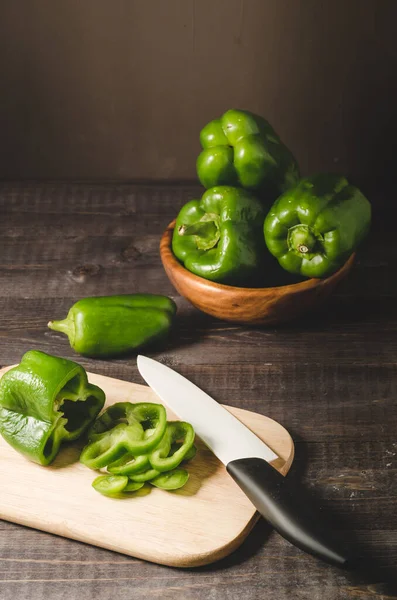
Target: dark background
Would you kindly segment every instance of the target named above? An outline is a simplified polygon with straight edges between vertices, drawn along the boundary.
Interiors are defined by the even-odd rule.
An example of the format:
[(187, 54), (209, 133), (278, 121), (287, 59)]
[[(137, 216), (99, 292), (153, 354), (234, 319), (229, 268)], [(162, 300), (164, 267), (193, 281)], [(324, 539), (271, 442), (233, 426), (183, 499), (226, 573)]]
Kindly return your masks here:
[(195, 178), (195, 160), (199, 150), (198, 133), (203, 125), (229, 108), (245, 108), (266, 116), (295, 154), (305, 174), (318, 170), (336, 170), (347, 174), (366, 189), (392, 179), (397, 133), (396, 38), (397, 2), (393, 0), (141, 0), (1, 0), (0, 5), (0, 178), (9, 179), (171, 180)]

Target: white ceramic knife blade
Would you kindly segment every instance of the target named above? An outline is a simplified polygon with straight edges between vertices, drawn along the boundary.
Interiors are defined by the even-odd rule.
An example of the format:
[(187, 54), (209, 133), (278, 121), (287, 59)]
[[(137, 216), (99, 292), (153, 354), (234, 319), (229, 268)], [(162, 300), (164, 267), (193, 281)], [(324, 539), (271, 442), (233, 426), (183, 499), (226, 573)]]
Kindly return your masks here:
[(201, 389), (181, 375), (159, 362), (139, 354), (137, 358), (138, 370), (145, 381), (172, 411), (183, 420), (189, 422), (194, 428), (196, 433), (202, 440), (225, 465), (236, 459), (249, 458), (261, 458), (269, 462), (276, 460), (279, 456), (234, 416)]

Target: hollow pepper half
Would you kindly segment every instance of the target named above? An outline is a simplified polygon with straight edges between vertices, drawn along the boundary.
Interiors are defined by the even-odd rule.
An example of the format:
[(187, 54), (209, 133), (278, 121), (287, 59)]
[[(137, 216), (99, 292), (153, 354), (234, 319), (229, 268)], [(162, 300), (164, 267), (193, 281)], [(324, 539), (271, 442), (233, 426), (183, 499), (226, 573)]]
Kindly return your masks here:
[(207, 279), (232, 285), (245, 282), (253, 276), (260, 267), (265, 250), (262, 228), (265, 214), (261, 203), (246, 190), (227, 186), (218, 186), (206, 191), (200, 200), (192, 200), (182, 208), (176, 220), (172, 243), (173, 252), (186, 268), (197, 275)]
[(263, 118), (250, 112), (241, 110), (229, 110), (219, 118), (209, 122), (200, 132), (200, 140), (203, 150), (197, 160), (197, 174), (204, 187), (209, 188), (219, 185), (241, 186), (252, 191), (258, 191), (269, 204), (284, 191), (295, 184), (299, 179), (299, 168), (295, 159), (289, 150), (282, 142), (270, 124)]
[(308, 277), (321, 278), (331, 274), (341, 266), (364, 238), (369, 230), (371, 219), (371, 205), (359, 189), (349, 184), (345, 178), (335, 174), (318, 174), (301, 180), (298, 185), (286, 192), (277, 199), (267, 216), (264, 225), (264, 235), (267, 247), (285, 270)]
[(52, 462), (58, 452), (62, 442), (75, 440), (82, 434), (96, 417), (104, 405), (106, 395), (100, 388), (88, 382), (86, 372), (80, 365), (65, 359), (49, 355), (32, 349), (23, 356), (20, 364), (4, 374), (0, 382), (0, 433), (11, 446), (31, 460), (42, 465), (47, 465)]
[(75, 303), (70, 309), (66, 319), (58, 321), (50, 321), (47, 327), (66, 334), (73, 349), (80, 354), (93, 357), (109, 357), (121, 355), (130, 352), (150, 343), (164, 339), (170, 330), (176, 310), (176, 306), (172, 299), (165, 296), (148, 294), (134, 294), (130, 295), (121, 295), (84, 298)]

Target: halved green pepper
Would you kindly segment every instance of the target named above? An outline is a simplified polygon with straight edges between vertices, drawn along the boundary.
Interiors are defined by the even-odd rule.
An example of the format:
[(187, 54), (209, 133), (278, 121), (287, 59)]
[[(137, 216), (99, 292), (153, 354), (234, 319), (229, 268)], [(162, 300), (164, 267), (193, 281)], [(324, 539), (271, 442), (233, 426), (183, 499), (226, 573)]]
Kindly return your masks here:
[(59, 321), (51, 321), (47, 324), (50, 329), (64, 333), (68, 336), (71, 347), (80, 354), (93, 357), (110, 357), (125, 354), (166, 337), (170, 330), (176, 311), (176, 306), (172, 299), (165, 296), (146, 294), (93, 297), (81, 299), (70, 308), (66, 319)]
[(265, 250), (262, 227), (265, 215), (264, 210), (260, 202), (246, 190), (227, 186), (219, 186), (206, 191), (200, 200), (192, 200), (182, 208), (176, 220), (172, 243), (173, 252), (189, 271), (206, 279), (231, 285), (246, 282), (256, 274), (261, 265)]
[(331, 274), (343, 264), (368, 233), (371, 221), (371, 205), (359, 189), (349, 184), (345, 178), (335, 174), (318, 174), (301, 180), (296, 187), (289, 190), (278, 198), (268, 213), (264, 225), (264, 235), (267, 247), (285, 270), (308, 277), (321, 278)]
[[(95, 422), (89, 433), (89, 444), (85, 446), (80, 456), (80, 461), (91, 469), (100, 469), (118, 460), (126, 453), (134, 456), (147, 453), (153, 450), (161, 441), (165, 432), (167, 423), (166, 418), (166, 411), (162, 405), (151, 403), (141, 403), (133, 404), (129, 402), (112, 404)], [(150, 436), (145, 436), (145, 429), (152, 429)]]
[(219, 118), (209, 122), (202, 130), (200, 134), (200, 140), (203, 150), (197, 160), (197, 173), (202, 184), (207, 188), (222, 185), (240, 186), (252, 191), (260, 192), (264, 199), (269, 204), (281, 193), (295, 184), (299, 179), (299, 168), (295, 159), (289, 150), (282, 142), (270, 124), (263, 118), (248, 111), (240, 110), (229, 110)]
[(32, 349), (24, 355), (19, 365), (4, 374), (0, 382), (0, 433), (11, 446), (31, 460), (42, 465), (47, 465), (52, 462), (59, 450), (61, 443), (79, 438), (97, 416), (105, 403), (105, 394), (100, 388), (88, 382), (85, 370), (78, 364), (62, 358), (49, 355)]

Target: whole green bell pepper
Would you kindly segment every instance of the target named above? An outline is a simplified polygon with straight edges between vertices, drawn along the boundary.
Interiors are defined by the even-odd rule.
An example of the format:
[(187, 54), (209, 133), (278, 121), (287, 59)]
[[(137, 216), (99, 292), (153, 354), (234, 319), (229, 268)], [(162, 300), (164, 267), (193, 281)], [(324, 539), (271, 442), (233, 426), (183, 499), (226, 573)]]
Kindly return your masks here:
[(52, 462), (58, 452), (62, 442), (75, 440), (85, 431), (101, 410), (105, 401), (105, 394), (99, 387), (88, 383), (86, 372), (80, 365), (65, 359), (49, 355), (32, 349), (23, 356), (20, 364), (4, 374), (0, 382), (0, 433), (11, 446), (31, 460), (42, 465), (47, 465)]
[(260, 192), (264, 199), (269, 204), (284, 191), (295, 184), (299, 179), (299, 168), (295, 159), (289, 150), (282, 142), (270, 124), (263, 118), (250, 112), (241, 110), (229, 110), (220, 117), (210, 122), (203, 128), (200, 134), (200, 140), (203, 150), (197, 160), (197, 174), (204, 187), (209, 188), (220, 185), (240, 186), (249, 190)]
[(59, 321), (51, 321), (47, 324), (50, 329), (64, 333), (68, 336), (71, 347), (80, 354), (93, 357), (109, 357), (121, 355), (130, 352), (150, 343), (162, 339), (169, 333), (176, 310), (176, 304), (167, 296), (145, 294), (109, 296), (84, 298), (75, 303), (70, 309), (66, 319)]
[(331, 274), (343, 264), (364, 238), (369, 230), (371, 219), (371, 205), (359, 189), (349, 184), (345, 178), (335, 174), (318, 174), (301, 180), (297, 186), (289, 190), (277, 199), (267, 216), (264, 225), (264, 235), (267, 247), (286, 271), (308, 277), (321, 278)]
[(192, 200), (182, 208), (177, 218), (172, 241), (172, 248), (175, 255), (187, 269), (197, 275), (207, 279), (232, 285), (247, 281), (257, 272), (260, 267), (265, 248), (262, 229), (265, 214), (261, 203), (246, 190), (225, 186), (219, 186), (206, 191), (200, 200)]

